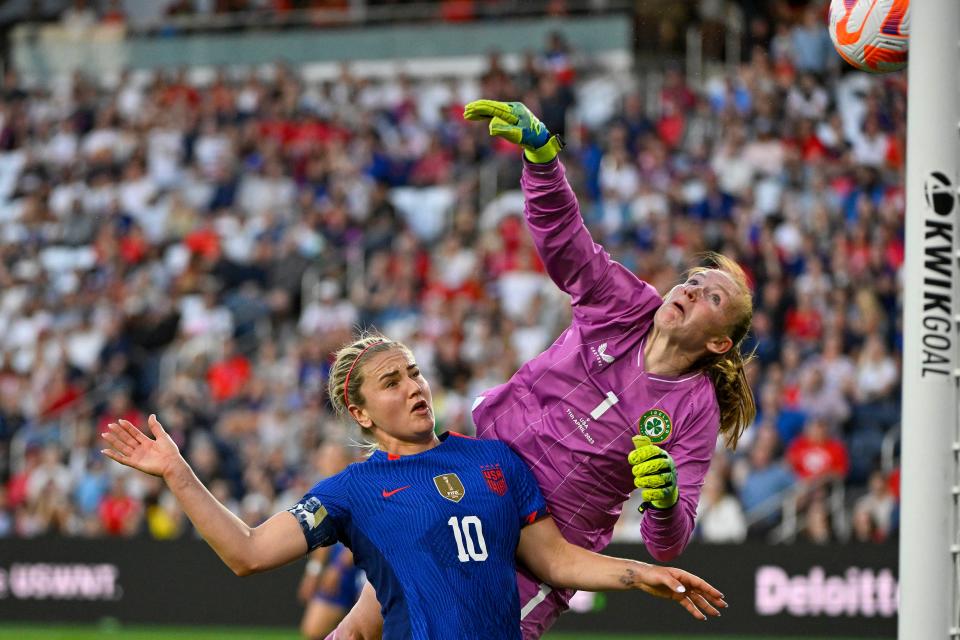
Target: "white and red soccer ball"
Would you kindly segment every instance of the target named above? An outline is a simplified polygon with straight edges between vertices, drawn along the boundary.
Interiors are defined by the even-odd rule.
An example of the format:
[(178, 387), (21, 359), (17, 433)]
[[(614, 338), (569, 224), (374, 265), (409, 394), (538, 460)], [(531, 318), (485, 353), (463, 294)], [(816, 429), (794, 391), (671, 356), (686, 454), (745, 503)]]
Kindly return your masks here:
[(838, 52), (847, 62), (861, 70), (876, 73), (883, 73), (903, 69), (907, 63), (909, 32), (909, 0), (831, 0), (829, 15), (829, 34)]

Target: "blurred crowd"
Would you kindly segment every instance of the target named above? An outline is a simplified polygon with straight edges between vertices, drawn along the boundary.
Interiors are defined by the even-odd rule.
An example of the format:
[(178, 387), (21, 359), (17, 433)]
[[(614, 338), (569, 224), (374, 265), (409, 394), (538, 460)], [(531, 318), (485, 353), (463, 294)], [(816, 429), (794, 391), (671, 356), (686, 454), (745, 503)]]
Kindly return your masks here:
[(611, 8), (611, 0), (474, 0), (327, 0), (10, 0), (0, 6), (0, 24), (22, 22), (59, 22), (70, 30), (79, 32), (97, 25), (122, 25), (136, 29), (156, 30), (161, 34), (174, 35), (184, 26), (197, 30), (210, 29), (252, 29), (317, 26), (330, 26), (356, 21), (410, 21), (437, 20), (452, 22), (494, 19), (519, 13), (530, 15), (569, 15), (573, 13), (605, 12)]
[[(719, 448), (703, 491), (697, 537), (712, 543), (756, 538), (882, 541), (897, 533), (901, 270), (903, 261), (905, 80), (901, 75), (867, 76), (842, 70), (823, 29), (823, 6), (818, 3), (754, 22), (742, 64), (695, 84), (676, 67), (629, 78), (586, 68), (559, 34), (518, 68), (508, 70), (494, 54), (481, 78), (356, 78), (346, 66), (334, 81), (306, 82), (295, 69), (278, 66), (267, 73), (221, 71), (199, 83), (185, 71), (126, 75), (104, 84), (78, 73), (68, 85), (34, 86), (7, 70), (0, 94), (0, 536), (185, 536), (190, 526), (162, 483), (104, 461), (98, 434), (119, 417), (141, 426), (154, 411), (212, 492), (251, 525), (292, 504), (321, 476), (325, 455), (360, 436), (331, 414), (324, 392), (332, 352), (358, 327), (376, 328), (411, 345), (433, 388), (439, 430), (473, 431), (469, 408), (478, 392), (501, 382), (553, 340), (569, 321), (569, 303), (546, 276), (522, 224), (518, 152), (461, 119), (462, 104), (478, 97), (523, 101), (569, 143), (562, 156), (588, 226), (612, 256), (665, 293), (702, 250), (718, 250), (741, 261), (755, 285), (754, 329), (746, 348), (757, 353), (748, 371), (760, 412), (735, 453)], [(617, 536), (624, 541), (638, 536), (637, 510), (628, 503)]]

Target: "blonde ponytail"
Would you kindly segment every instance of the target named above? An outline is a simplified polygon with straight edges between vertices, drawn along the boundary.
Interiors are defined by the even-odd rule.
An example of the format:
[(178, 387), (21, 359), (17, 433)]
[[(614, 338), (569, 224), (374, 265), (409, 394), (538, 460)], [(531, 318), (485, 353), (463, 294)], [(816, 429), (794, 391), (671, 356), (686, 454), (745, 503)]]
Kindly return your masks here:
[(713, 383), (720, 411), (720, 433), (724, 438), (725, 446), (735, 450), (739, 439), (748, 426), (753, 423), (756, 415), (755, 399), (745, 373), (745, 367), (755, 356), (751, 353), (744, 357), (740, 350), (740, 345), (736, 345), (727, 352), (705, 366), (705, 371)]

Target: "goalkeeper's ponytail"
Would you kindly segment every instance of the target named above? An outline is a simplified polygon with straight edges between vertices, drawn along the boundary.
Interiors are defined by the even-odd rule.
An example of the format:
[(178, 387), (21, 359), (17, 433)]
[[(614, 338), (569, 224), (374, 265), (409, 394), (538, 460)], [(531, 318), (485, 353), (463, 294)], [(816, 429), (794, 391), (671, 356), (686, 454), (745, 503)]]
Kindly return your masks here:
[(752, 391), (745, 374), (745, 365), (755, 356), (751, 353), (744, 357), (740, 350), (740, 345), (736, 344), (725, 354), (707, 365), (706, 372), (713, 383), (720, 411), (720, 432), (723, 436), (726, 446), (734, 450), (741, 435), (754, 420), (757, 411)]

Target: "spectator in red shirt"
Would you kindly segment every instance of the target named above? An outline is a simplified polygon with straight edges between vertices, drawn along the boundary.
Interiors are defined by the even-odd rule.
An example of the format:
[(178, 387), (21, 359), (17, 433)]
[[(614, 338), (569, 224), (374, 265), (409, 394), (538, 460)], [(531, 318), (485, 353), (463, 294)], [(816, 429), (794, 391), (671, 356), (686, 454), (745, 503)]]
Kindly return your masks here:
[(682, 71), (676, 66), (672, 66), (666, 70), (663, 81), (663, 85), (660, 94), (660, 102), (662, 107), (671, 102), (679, 112), (686, 112), (691, 110), (695, 106), (697, 99), (696, 95), (686, 83), (686, 79)]
[(656, 125), (657, 132), (661, 140), (672, 150), (677, 149), (683, 137), (686, 122), (683, 112), (674, 101), (668, 100), (663, 103), (662, 114)]
[(191, 83), (187, 77), (187, 69), (181, 68), (176, 71), (174, 76), (163, 88), (158, 98), (161, 105), (167, 108), (186, 107), (192, 110), (198, 108), (200, 101), (200, 93)]
[(146, 423), (146, 416), (135, 407), (132, 403), (129, 390), (122, 388), (111, 393), (108, 399), (107, 404), (97, 420), (97, 434), (107, 432), (107, 425), (113, 422), (117, 422), (122, 419), (137, 425)]
[(791, 141), (797, 150), (805, 163), (818, 163), (828, 156), (829, 150), (817, 135), (815, 128), (815, 122), (806, 118), (798, 120), (796, 132)]
[(826, 420), (819, 418), (812, 418), (805, 426), (804, 430), (789, 446), (786, 452), (787, 459), (796, 475), (803, 480), (828, 480), (845, 478), (849, 470), (849, 456), (845, 445), (841, 440), (830, 435)]
[(220, 254), (220, 239), (212, 225), (208, 223), (190, 232), (184, 239), (184, 243), (191, 252), (205, 257), (211, 260), (218, 258)]
[(81, 388), (70, 380), (66, 367), (63, 367), (54, 372), (53, 376), (42, 392), (39, 404), (39, 415), (41, 419), (51, 419), (57, 417), (64, 411), (72, 407), (81, 397), (83, 392)]
[(24, 454), (22, 467), (11, 475), (6, 486), (7, 495), (6, 500), (9, 509), (13, 511), (27, 500), (27, 487), (31, 474), (40, 466), (41, 458), (41, 447), (31, 444), (26, 447)]
[(806, 292), (800, 292), (797, 296), (797, 304), (786, 313), (786, 332), (787, 336), (796, 340), (805, 347), (809, 347), (819, 343), (823, 330), (823, 320), (820, 312), (814, 305), (810, 294)]
[(101, 522), (104, 532), (110, 535), (130, 536), (135, 534), (139, 525), (142, 513), (142, 506), (139, 502), (129, 495), (126, 489), (126, 478), (121, 476), (114, 479), (110, 493), (103, 498), (98, 509)]
[(126, 15), (120, 0), (109, 0), (107, 8), (101, 16), (101, 24), (107, 24), (124, 25), (126, 22)]
[(891, 494), (899, 503), (900, 497), (900, 486), (901, 468), (897, 467), (892, 471), (888, 477), (888, 488)]
[(222, 402), (236, 397), (243, 389), (252, 376), (252, 370), (250, 362), (244, 355), (236, 351), (233, 340), (225, 342), (223, 357), (212, 365), (207, 372), (207, 380), (212, 398), (217, 402)]
[(464, 22), (473, 20), (475, 17), (475, 2), (472, 0), (441, 0), (441, 6), (440, 10), (442, 18), (448, 22)]
[(143, 232), (143, 230), (138, 224), (132, 224), (128, 233), (121, 237), (119, 241), (119, 255), (126, 263), (132, 265), (140, 263), (147, 255), (149, 251), (149, 244)]

